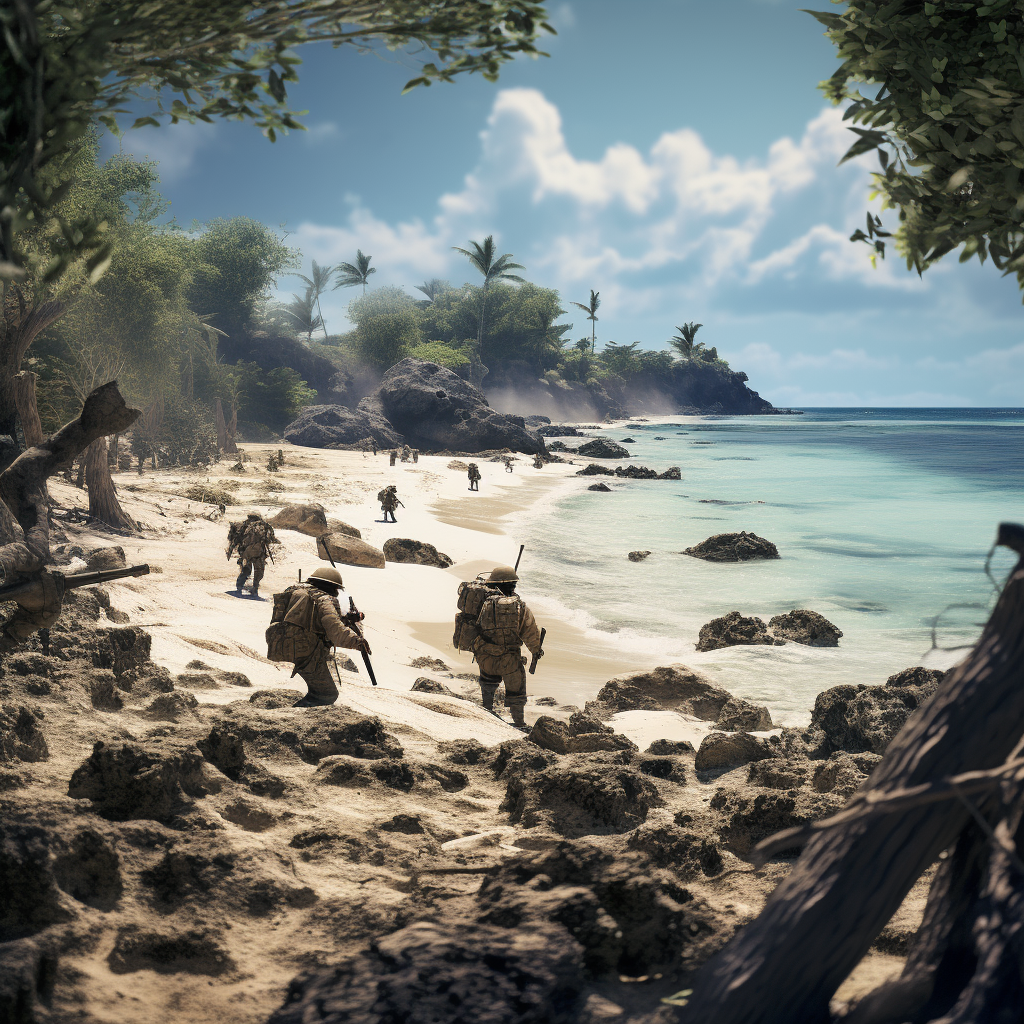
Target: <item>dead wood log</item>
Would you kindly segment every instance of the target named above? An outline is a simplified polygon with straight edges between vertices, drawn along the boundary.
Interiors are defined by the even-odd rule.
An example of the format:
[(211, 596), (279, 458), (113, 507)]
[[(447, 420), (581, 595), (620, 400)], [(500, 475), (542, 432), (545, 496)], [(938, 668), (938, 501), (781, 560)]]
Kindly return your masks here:
[(134, 534), (137, 529), (135, 522), (125, 513), (119, 502), (114, 484), (111, 478), (105, 438), (101, 437), (91, 442), (85, 453), (86, 473), (89, 501), (89, 516), (114, 529)]
[[(870, 815), (815, 835), (759, 916), (699, 971), (691, 1000), (678, 1012), (681, 1021), (723, 1024), (822, 1024), (829, 1020), (829, 1002), (836, 989), (862, 957), (925, 869), (956, 841), (972, 817), (966, 806), (958, 801), (918, 805), (899, 815)], [(1020, 557), (973, 652), (942, 681), (932, 699), (911, 718), (892, 742), (864, 788), (884, 792), (907, 789), (970, 771), (992, 769), (1008, 758), (1024, 731), (1024, 557)], [(1024, 556), (1024, 527), (1001, 524), (997, 541)]]
[(44, 436), (38, 411), (36, 397), (36, 382), (38, 375), (31, 371), (23, 370), (13, 376), (14, 399), (24, 435), (26, 448), (32, 447), (42, 443)]
[(127, 406), (117, 387), (115, 380), (97, 388), (87, 397), (80, 416), (66, 425), (39, 445), (25, 450), (0, 476), (0, 499), (5, 503), (22, 531), (22, 539), (0, 546), (0, 579), (9, 579), (17, 573), (38, 573), (49, 559), (49, 497), (46, 483), (50, 476), (68, 464), (97, 438), (127, 428), (141, 413)]

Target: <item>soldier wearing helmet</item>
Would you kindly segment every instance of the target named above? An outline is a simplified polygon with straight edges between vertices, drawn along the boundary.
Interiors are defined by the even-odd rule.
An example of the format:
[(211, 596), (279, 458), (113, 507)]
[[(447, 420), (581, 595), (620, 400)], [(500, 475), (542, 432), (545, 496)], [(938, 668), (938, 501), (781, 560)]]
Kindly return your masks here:
[(332, 705), (339, 694), (328, 664), (328, 648), (332, 646), (371, 652), (367, 641), (347, 625), (338, 600), (338, 591), (344, 587), (341, 575), (333, 566), (316, 569), (303, 583), (291, 586), (282, 594), (276, 595), (273, 621), (267, 631), (268, 656), (271, 660), (293, 662), (294, 670), (306, 683), (308, 692), (295, 706), (300, 707)]
[(481, 478), (481, 474), (477, 464), (474, 462), (468, 464), (468, 469), (469, 489), (479, 491), (479, 482)]
[(239, 556), (237, 561), (240, 571), (236, 581), (236, 592), (240, 595), (251, 572), (252, 574), (251, 596), (257, 599), (259, 585), (263, 578), (265, 571), (266, 560), (270, 553), (270, 545), (277, 543), (273, 528), (257, 513), (249, 513), (245, 522), (230, 524), (226, 553), (229, 560), (236, 548)]
[(527, 699), (526, 688), (526, 658), (520, 653), (524, 644), (535, 657), (543, 656), (540, 631), (533, 614), (519, 595), (515, 593), (518, 577), (514, 567), (498, 566), (489, 573), (485, 581), (497, 592), (484, 600), (476, 623), (480, 634), (473, 643), (473, 651), (479, 667), (479, 677), (484, 708), (493, 712), (494, 695), (499, 684), (505, 682), (505, 703), (516, 726), (525, 727), (524, 710)]

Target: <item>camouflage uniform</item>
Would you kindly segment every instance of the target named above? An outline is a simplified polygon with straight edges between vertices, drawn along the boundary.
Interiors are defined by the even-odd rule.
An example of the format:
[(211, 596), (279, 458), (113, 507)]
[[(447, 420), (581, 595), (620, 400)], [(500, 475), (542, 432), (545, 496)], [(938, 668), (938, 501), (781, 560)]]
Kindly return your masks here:
[(306, 682), (308, 691), (305, 701), (311, 704), (333, 704), (339, 693), (329, 667), (329, 646), (353, 649), (360, 647), (361, 639), (357, 633), (344, 624), (338, 599), (310, 584), (298, 584), (287, 589), (291, 596), (289, 606), (283, 621), (300, 627), (308, 633), (308, 643), (296, 647), (295, 672)]
[(378, 493), (378, 499), (381, 503), (381, 506), (384, 513), (384, 521), (388, 522), (388, 515), (390, 514), (392, 522), (396, 522), (395, 511), (400, 503), (395, 486), (390, 485)]
[(397, 450), (392, 449), (389, 454), (389, 463), (392, 467), (396, 465), (397, 455)]
[(270, 551), (270, 545), (277, 542), (273, 528), (257, 514), (251, 513), (243, 524), (232, 524), (229, 530), (229, 545), (227, 551), (228, 559), (236, 548), (239, 554), (237, 562), (241, 570), (236, 581), (236, 590), (240, 592), (251, 572), (253, 576), (251, 591), (254, 596), (258, 596), (258, 587), (264, 576), (266, 561)]
[(535, 457), (533, 465), (535, 469), (541, 469), (544, 467), (544, 463), (543, 459), (539, 453)]
[(479, 490), (479, 486), (478, 486), (481, 476), (479, 469), (476, 463), (470, 463), (468, 467), (469, 490)]
[(481, 629), (481, 634), (473, 644), (473, 649), (479, 668), (479, 677), (484, 706), (490, 711), (493, 707), (494, 695), (501, 681), (505, 686), (505, 704), (509, 709), (515, 722), (522, 725), (524, 708), (527, 702), (526, 683), (526, 658), (520, 653), (523, 644), (535, 655), (540, 649), (540, 631), (533, 614), (522, 599), (515, 595), (518, 602), (518, 623), (514, 630), (508, 630), (504, 636), (488, 636)]

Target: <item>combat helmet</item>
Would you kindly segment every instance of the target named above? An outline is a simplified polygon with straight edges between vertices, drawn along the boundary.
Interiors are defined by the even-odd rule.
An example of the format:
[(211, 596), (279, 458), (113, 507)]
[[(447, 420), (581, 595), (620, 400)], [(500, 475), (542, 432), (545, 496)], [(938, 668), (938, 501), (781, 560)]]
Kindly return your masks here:
[(263, 518), (259, 513), (251, 512), (247, 515), (247, 520), (259, 520)]
[(318, 580), (338, 587), (343, 589), (343, 583), (341, 574), (335, 567), (322, 567), (315, 570), (307, 576), (307, 581), (313, 581)]
[(487, 582), (493, 584), (518, 582), (519, 578), (514, 568), (507, 565), (500, 565), (491, 570), (487, 578)]

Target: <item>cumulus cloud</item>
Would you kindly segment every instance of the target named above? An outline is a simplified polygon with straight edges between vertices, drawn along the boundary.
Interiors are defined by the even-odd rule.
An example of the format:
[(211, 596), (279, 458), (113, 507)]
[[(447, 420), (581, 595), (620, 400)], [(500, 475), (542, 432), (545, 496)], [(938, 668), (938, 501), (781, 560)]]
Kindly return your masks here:
[(214, 125), (200, 122), (193, 124), (180, 122), (174, 125), (164, 125), (157, 129), (149, 127), (127, 132), (121, 137), (120, 146), (122, 150), (139, 158), (153, 160), (158, 163), (161, 182), (170, 183), (182, 178), (194, 165), (198, 155), (214, 141), (216, 130)]

